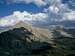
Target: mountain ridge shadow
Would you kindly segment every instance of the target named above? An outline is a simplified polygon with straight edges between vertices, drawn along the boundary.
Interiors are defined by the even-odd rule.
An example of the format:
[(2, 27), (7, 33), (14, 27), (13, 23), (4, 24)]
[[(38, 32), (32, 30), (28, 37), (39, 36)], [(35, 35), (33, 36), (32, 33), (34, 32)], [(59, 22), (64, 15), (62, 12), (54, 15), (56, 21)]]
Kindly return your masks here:
[(34, 36), (34, 34), (27, 29), (23, 27), (19, 27), (21, 28), (15, 28), (11, 30), (5, 31), (7, 32), (2, 32), (0, 35), (0, 51), (1, 49), (0, 54), (0, 55), (4, 56), (3, 55), (7, 56), (5, 55), (14, 56), (19, 55), (17, 56), (24, 55), (22, 56), (30, 55), (31, 56), (31, 54), (38, 54), (42, 52), (44, 52), (48, 50), (53, 49), (53, 48), (50, 43), (37, 41), (34, 40), (33, 36), (35, 37), (37, 36)]

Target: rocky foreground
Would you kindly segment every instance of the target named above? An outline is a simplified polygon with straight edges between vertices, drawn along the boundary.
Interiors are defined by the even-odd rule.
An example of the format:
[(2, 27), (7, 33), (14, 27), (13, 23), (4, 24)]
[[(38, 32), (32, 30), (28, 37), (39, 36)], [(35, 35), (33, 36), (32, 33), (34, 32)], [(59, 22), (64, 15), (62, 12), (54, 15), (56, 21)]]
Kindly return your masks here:
[(8, 30), (1, 33), (0, 34), (0, 56), (75, 56), (74, 52), (75, 54), (75, 41), (74, 34), (75, 34), (74, 32), (75, 30), (73, 29), (64, 30), (66, 29), (58, 30), (48, 31), (50, 30), (40, 28), (32, 27), (25, 25), (23, 23), (19, 23), (12, 28)]

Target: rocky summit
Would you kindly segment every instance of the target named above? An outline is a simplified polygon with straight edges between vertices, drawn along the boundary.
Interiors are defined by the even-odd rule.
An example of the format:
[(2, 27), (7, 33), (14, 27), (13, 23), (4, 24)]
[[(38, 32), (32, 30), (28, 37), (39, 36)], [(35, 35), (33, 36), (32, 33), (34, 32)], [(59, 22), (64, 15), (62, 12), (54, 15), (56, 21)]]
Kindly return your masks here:
[(75, 30), (73, 29), (56, 29), (51, 31), (47, 29), (33, 27), (29, 25), (25, 24), (24, 24), (21, 22), (17, 24), (7, 30), (1, 32), (0, 35), (0, 56), (74, 56), (75, 54), (74, 55), (75, 49), (75, 43), (74, 32)]

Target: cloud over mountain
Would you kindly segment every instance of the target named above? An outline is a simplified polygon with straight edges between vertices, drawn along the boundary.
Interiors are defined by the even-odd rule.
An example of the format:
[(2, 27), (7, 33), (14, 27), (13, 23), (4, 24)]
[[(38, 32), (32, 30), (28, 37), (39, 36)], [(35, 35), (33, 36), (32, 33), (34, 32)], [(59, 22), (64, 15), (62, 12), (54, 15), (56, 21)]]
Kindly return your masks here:
[(48, 17), (47, 14), (43, 13), (32, 14), (25, 11), (24, 12), (16, 11), (11, 15), (7, 16), (0, 19), (0, 27), (3, 26), (1, 27), (12, 26), (21, 21), (25, 22), (30, 23), (34, 21), (43, 21)]
[[(62, 0), (7, 0), (5, 1), (9, 4), (14, 3), (24, 3), (28, 4), (33, 3), (36, 5), (42, 7), (40, 6), (44, 6), (48, 5), (48, 6), (46, 9), (45, 6), (42, 13), (40, 12), (41, 13), (36, 13), (36, 14), (25, 11), (22, 12), (18, 11), (14, 11), (13, 14), (12, 14), (8, 16), (6, 16), (0, 19), (0, 27), (3, 26), (1, 27), (11, 26), (15, 25), (17, 22), (21, 21), (32, 24), (33, 22), (33, 24), (37, 24), (39, 21), (39, 24), (44, 23), (42, 24), (50, 23), (48, 24), (56, 22), (69, 21), (73, 21), (71, 20), (75, 21), (75, 10), (70, 9), (69, 7), (70, 6), (65, 3), (62, 3)], [(71, 5), (72, 3), (74, 1), (71, 1)], [(74, 6), (74, 3), (73, 4)]]

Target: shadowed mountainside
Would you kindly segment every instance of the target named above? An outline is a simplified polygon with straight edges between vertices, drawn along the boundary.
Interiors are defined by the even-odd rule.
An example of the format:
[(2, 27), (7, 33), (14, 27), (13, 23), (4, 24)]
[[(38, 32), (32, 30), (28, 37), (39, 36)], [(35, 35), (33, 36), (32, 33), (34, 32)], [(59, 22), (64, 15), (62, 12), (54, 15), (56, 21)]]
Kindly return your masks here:
[(38, 38), (34, 35), (34, 34), (25, 28), (23, 27), (19, 27), (21, 28), (15, 28), (11, 30), (4, 32), (0, 34), (0, 48), (1, 52), (0, 50), (0, 55), (6, 55), (4, 56), (9, 55), (9, 56), (14, 55), (12, 56), (21, 55), (29, 55), (37, 53), (37, 54), (41, 52), (46, 51), (53, 48), (50, 43), (44, 42), (40, 42), (40, 40), (38, 41), (37, 39), (36, 41), (34, 37)]
[(46, 29), (39, 28), (33, 27), (29, 25), (25, 24), (21, 22), (17, 24), (7, 30), (2, 32), (1, 34), (0, 32), (0, 56), (70, 56), (74, 55), (75, 50), (74, 46), (75, 48), (75, 41), (74, 34), (75, 30), (73, 29), (69, 29), (65, 30), (67, 29), (58, 30), (60, 29), (56, 30), (50, 31)]

